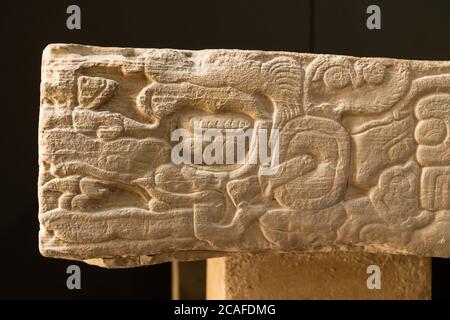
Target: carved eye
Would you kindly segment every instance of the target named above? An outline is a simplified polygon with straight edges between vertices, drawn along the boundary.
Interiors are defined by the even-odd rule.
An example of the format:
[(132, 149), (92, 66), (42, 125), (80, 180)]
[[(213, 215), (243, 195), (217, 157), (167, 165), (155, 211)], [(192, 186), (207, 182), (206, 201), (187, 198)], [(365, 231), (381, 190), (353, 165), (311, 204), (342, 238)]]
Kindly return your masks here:
[(329, 87), (335, 89), (340, 89), (345, 87), (349, 84), (350, 80), (350, 78), (349, 74), (345, 68), (340, 66), (334, 66), (327, 70), (324, 74), (324, 81), (327, 87)]
[(363, 69), (363, 76), (365, 80), (368, 84), (375, 85), (381, 84), (384, 80), (385, 72), (386, 67), (380, 63), (375, 62), (368, 65)]

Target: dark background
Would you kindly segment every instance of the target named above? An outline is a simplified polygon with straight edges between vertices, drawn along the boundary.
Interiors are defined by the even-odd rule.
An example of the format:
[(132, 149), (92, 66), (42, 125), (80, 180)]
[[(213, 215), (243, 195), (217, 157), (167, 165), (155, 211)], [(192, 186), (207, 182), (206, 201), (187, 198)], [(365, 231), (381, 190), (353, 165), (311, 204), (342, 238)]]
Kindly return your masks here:
[[(0, 155), (2, 172), (0, 214), (0, 298), (86, 298), (123, 298), (162, 299), (170, 298), (170, 264), (165, 264), (129, 270), (107, 270), (78, 263), (82, 271), (82, 290), (66, 290), (66, 267), (74, 262), (41, 257), (38, 251), (37, 190), (38, 163), (37, 158), (37, 126), (39, 107), (40, 62), (42, 51), (48, 43), (60, 42), (110, 46), (153, 48), (169, 47), (183, 49), (226, 48), (345, 54), (360, 56), (380, 56), (404, 58), (450, 60), (450, 0), (399, 1), (329, 0), (284, 1), (280, 0), (264, 1), (197, 1), (138, 0), (114, 1), (56, 1), (4, 1), (0, 7), (1, 23), (0, 32), (2, 47), (0, 51), (1, 75), (1, 113), (3, 118)], [(433, 259), (433, 299), (450, 299), (450, 260)], [(366, 26), (366, 7), (371, 4), (380, 5), (382, 12), (382, 30), (368, 30)], [(66, 29), (66, 7), (74, 3), (81, 7), (82, 30), (71, 30)]]

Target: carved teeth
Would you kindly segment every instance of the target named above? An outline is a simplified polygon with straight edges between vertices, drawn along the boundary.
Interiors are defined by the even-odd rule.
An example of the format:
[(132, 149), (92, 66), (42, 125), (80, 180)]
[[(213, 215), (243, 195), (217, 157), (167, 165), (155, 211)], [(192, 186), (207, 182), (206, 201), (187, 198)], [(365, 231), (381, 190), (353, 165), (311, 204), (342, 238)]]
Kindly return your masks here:
[(208, 128), (225, 129), (244, 129), (250, 127), (250, 121), (246, 120), (241, 120), (226, 118), (219, 119), (215, 118), (207, 119), (200, 119), (197, 117), (192, 117), (189, 121), (189, 125), (190, 129), (194, 129), (196, 125), (197, 126), (204, 129)]

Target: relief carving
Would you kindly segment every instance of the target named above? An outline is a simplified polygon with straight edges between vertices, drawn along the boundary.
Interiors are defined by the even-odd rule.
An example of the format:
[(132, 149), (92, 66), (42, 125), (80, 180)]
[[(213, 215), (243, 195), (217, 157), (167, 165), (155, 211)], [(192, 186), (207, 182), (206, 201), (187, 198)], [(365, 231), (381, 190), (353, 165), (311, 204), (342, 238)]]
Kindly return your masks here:
[(46, 256), (82, 260), (107, 267), (128, 267), (180, 259), (198, 259), (241, 252), (257, 252), (299, 250), (361, 250), (429, 256), (450, 257), (450, 105), (450, 63), (273, 52), (229, 50), (186, 51), (167, 49), (125, 49), (56, 44), (46, 48), (43, 57), (39, 135), (39, 191), (40, 251)]

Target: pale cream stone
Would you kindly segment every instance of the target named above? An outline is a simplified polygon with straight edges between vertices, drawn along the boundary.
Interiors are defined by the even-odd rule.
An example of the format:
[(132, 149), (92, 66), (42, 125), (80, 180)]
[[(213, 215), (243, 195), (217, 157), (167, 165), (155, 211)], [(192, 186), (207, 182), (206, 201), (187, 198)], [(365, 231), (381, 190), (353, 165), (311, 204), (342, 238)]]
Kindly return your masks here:
[[(175, 260), (195, 260), (241, 253), (296, 251), (358, 251), (425, 256), (450, 257), (450, 62), (415, 61), (277, 52), (222, 50), (193, 51), (164, 49), (104, 48), (53, 43), (43, 53), (39, 137), (40, 252), (46, 256), (81, 260), (106, 267), (129, 267)], [(175, 164), (170, 156), (175, 144), (169, 136), (178, 127), (195, 134), (192, 124), (198, 119), (203, 127), (219, 130), (261, 128), (279, 132), (279, 162), (273, 175), (262, 174), (266, 166), (258, 163), (230, 164)], [(257, 150), (250, 146), (244, 150), (248, 160)]]
[[(413, 256), (372, 254), (368, 253), (344, 252), (293, 253), (258, 255), (247, 255), (209, 259), (207, 265), (207, 299), (213, 300), (222, 299), (230, 300), (241, 299), (265, 300), (278, 299), (328, 299), (338, 300), (347, 299), (354, 299), (373, 300), (377, 299), (426, 300), (431, 299), (431, 259)], [(366, 270), (371, 266), (379, 266), (379, 288), (368, 286), (367, 282), (372, 285), (373, 281), (370, 277), (374, 275), (372, 269)]]

